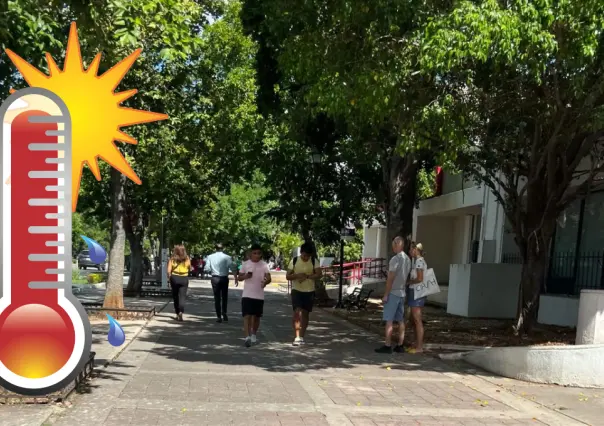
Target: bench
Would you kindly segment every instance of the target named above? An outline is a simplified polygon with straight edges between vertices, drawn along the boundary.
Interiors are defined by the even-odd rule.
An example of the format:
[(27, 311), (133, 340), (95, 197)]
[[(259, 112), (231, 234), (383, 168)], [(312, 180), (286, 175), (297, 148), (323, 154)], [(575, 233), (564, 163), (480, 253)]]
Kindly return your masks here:
[(142, 281), (142, 285), (145, 286), (161, 286), (161, 281), (158, 280), (154, 278), (144, 278)]
[(344, 305), (348, 311), (354, 308), (361, 310), (365, 310), (369, 299), (374, 290), (373, 289), (355, 288), (351, 294), (344, 300)]
[(103, 303), (101, 302), (80, 302), (82, 306), (87, 307), (102, 307), (103, 305)]

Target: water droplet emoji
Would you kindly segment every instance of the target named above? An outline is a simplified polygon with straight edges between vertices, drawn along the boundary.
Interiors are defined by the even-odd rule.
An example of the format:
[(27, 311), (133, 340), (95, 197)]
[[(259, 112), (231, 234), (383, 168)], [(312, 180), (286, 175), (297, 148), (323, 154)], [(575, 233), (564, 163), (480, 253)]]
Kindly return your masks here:
[(106, 252), (99, 243), (81, 234), (81, 238), (86, 242), (88, 246), (90, 259), (94, 262), (98, 264), (104, 264), (106, 257)]
[(111, 345), (115, 347), (121, 346), (125, 341), (125, 334), (121, 326), (113, 317), (108, 314), (105, 314), (108, 318), (110, 326), (108, 334), (108, 340)]

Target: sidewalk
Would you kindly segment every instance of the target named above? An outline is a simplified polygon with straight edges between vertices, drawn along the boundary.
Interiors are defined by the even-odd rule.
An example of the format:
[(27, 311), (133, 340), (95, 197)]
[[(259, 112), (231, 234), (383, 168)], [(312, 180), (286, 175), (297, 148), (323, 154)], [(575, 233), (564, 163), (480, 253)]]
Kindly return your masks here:
[(479, 377), (463, 373), (463, 368), (428, 356), (404, 354), (378, 355), (372, 351), (380, 342), (375, 335), (323, 312), (314, 312), (305, 348), (291, 347), (291, 309), (286, 296), (275, 289), (268, 292), (258, 346), (246, 349), (241, 338), (240, 289), (230, 289), (230, 323), (215, 324), (210, 286), (205, 284), (200, 288), (191, 288), (185, 323), (174, 322), (170, 309), (158, 315), (109, 367), (100, 372), (87, 391), (72, 398), (73, 407), (59, 409), (44, 425), (210, 425), (386, 425), (411, 424), (434, 425), (577, 425), (582, 424)]

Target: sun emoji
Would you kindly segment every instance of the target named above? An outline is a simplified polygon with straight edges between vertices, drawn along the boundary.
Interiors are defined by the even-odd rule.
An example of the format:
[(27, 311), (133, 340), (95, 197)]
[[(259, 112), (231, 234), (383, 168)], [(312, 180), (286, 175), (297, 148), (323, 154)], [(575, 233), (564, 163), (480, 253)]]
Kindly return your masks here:
[(49, 53), (45, 53), (50, 75), (46, 75), (13, 52), (7, 49), (6, 52), (29, 86), (42, 88), (52, 91), (64, 101), (71, 115), (72, 133), (72, 211), (76, 208), (83, 168), (86, 163), (99, 182), (101, 178), (97, 157), (101, 158), (137, 184), (142, 184), (139, 178), (116, 146), (114, 141), (136, 144), (136, 140), (121, 131), (122, 127), (168, 119), (167, 115), (123, 107), (119, 105), (137, 93), (136, 89), (115, 93), (114, 91), (140, 54), (141, 48), (135, 51), (102, 75), (97, 75), (102, 54), (98, 53), (85, 71), (83, 65), (76, 25), (74, 21), (71, 25), (63, 70), (61, 71)]

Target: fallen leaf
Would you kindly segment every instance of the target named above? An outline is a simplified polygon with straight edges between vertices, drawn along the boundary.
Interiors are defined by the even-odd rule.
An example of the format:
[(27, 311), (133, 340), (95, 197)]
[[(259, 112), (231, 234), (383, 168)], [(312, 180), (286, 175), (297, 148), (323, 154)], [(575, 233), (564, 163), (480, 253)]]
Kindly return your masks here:
[(357, 406), (361, 406), (361, 402), (357, 402), (356, 406), (357, 404)]
[(182, 412), (186, 412), (188, 410), (186, 408), (182, 408), (181, 410)]
[(386, 367), (386, 370), (390, 371), (391, 369), (391, 367)]

